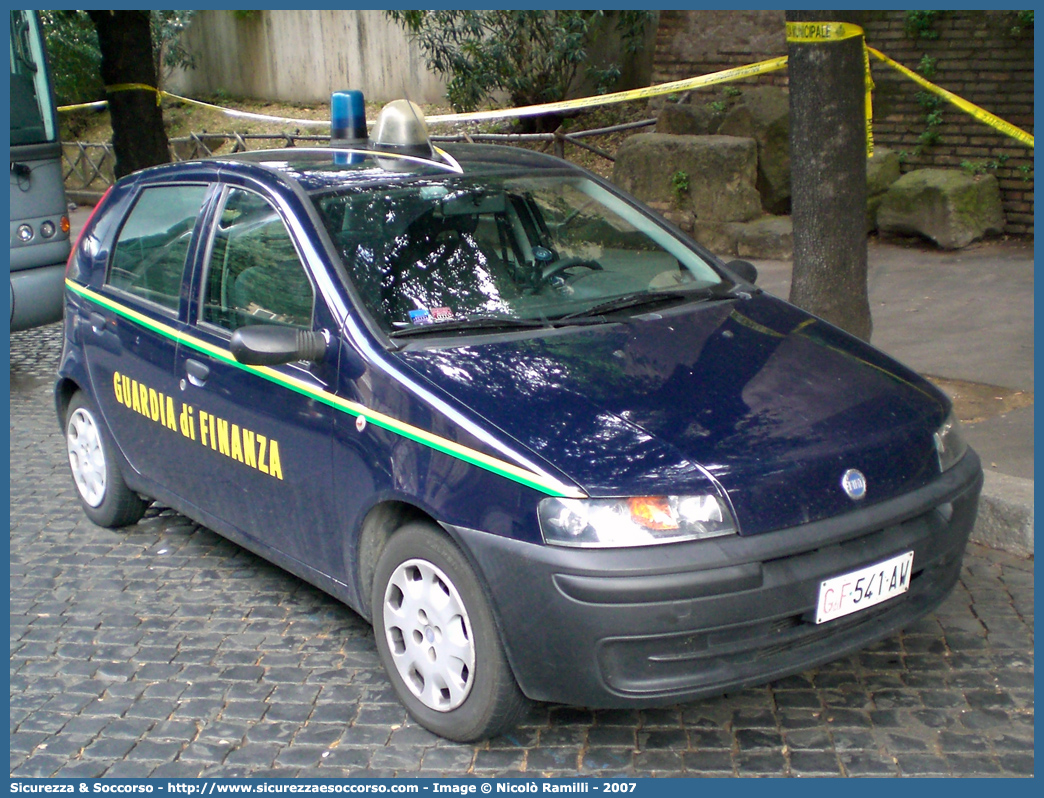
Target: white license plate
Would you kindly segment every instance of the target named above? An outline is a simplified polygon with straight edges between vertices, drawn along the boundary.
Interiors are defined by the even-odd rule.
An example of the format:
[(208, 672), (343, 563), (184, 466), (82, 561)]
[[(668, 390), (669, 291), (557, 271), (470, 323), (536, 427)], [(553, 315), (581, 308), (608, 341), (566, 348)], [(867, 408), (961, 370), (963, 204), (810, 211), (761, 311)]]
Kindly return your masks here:
[(856, 612), (875, 605), (908, 591), (913, 561), (913, 552), (909, 551), (885, 561), (839, 576), (821, 582), (818, 599), (816, 622), (818, 624)]

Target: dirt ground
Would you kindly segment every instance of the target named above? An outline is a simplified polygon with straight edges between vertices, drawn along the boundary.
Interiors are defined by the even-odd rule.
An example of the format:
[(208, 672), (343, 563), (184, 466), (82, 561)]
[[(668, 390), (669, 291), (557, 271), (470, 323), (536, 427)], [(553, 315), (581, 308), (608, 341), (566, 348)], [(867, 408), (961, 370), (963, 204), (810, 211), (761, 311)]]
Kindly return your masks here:
[(950, 397), (953, 402), (955, 412), (962, 423), (973, 424), (1026, 407), (1032, 407), (1034, 402), (1033, 392), (1010, 389), (998, 386), (944, 378), (926, 375), (928, 379)]

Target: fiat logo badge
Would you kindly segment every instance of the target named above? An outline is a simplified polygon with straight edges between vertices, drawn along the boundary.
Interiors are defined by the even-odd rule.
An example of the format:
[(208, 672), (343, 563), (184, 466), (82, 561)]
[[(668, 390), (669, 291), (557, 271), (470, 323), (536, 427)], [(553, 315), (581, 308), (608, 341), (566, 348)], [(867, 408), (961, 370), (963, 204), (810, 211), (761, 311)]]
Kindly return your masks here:
[(843, 475), (841, 481), (841, 485), (847, 495), (854, 500), (859, 500), (865, 497), (867, 486), (865, 477), (862, 472), (856, 469), (849, 469)]

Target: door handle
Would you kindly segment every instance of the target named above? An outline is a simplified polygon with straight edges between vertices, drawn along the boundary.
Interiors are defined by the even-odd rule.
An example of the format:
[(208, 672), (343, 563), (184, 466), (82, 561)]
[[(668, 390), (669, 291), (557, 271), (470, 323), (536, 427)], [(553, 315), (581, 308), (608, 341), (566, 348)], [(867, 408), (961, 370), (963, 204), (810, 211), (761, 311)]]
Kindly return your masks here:
[(91, 312), (89, 316), (89, 320), (93, 331), (97, 334), (101, 334), (104, 330), (106, 326), (107, 320), (105, 316), (97, 312)]
[(202, 387), (208, 378), (210, 373), (210, 369), (206, 364), (194, 359), (187, 359), (185, 363), (186, 370), (190, 383), (197, 387)]

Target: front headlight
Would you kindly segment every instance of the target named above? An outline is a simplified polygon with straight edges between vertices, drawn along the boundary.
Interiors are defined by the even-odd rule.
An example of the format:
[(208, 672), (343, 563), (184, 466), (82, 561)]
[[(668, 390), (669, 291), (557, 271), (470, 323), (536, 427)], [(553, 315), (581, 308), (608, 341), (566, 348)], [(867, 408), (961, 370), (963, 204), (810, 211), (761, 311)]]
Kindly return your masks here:
[(957, 463), (964, 455), (967, 449), (967, 445), (962, 434), (960, 424), (952, 412), (934, 434), (934, 441), (939, 461), (940, 469), (943, 473)]
[(538, 508), (539, 521), (544, 540), (549, 544), (574, 547), (630, 547), (693, 540), (735, 534), (738, 528), (726, 503), (716, 495), (638, 497), (618, 499), (578, 499), (548, 498), (541, 501)]

